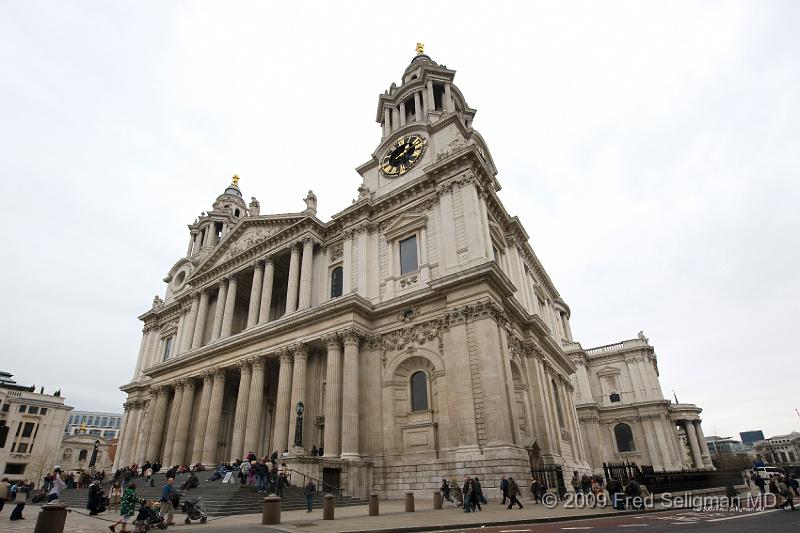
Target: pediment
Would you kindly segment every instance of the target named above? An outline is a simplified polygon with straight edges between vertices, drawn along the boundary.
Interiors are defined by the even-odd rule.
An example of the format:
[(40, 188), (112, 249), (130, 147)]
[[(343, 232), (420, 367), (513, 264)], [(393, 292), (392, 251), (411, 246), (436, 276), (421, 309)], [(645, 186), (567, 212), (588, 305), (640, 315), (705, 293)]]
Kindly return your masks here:
[(596, 372), (597, 375), (600, 376), (615, 375), (619, 375), (621, 372), (619, 368), (610, 366), (606, 366)]
[(242, 220), (236, 227), (223, 237), (221, 241), (197, 267), (191, 277), (196, 277), (207, 271), (211, 270), (245, 252), (301, 221), (306, 216), (300, 215), (273, 216)]
[(386, 240), (392, 240), (417, 229), (424, 228), (427, 224), (428, 217), (422, 213), (412, 212), (407, 212), (399, 215), (388, 223), (382, 230)]

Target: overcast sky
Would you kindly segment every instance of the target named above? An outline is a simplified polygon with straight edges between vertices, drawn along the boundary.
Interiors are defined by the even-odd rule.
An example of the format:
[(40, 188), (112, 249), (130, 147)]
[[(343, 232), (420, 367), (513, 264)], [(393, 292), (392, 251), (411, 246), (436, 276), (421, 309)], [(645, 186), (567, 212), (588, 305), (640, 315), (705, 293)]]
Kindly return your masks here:
[(585, 348), (632, 338), (642, 329), (656, 349), (664, 394), (702, 406), (706, 436), (760, 428), (773, 435), (800, 428), (796, 331), (800, 320), (800, 39), (798, 2), (454, 2), (121, 2), (0, 1), (0, 186), (5, 244), (0, 276), (4, 281), (0, 326), (2, 367), (23, 383), (60, 389), (76, 409), (120, 411), (124, 396), (117, 388), (131, 378), (141, 338), (141, 323), (136, 319), (165, 288), (162, 278), (187, 249), (189, 223), (210, 205), (237, 172), (245, 197), (257, 196), (263, 213), (301, 211), (307, 189), (316, 191), (323, 221), (350, 204), (361, 181), (354, 168), (368, 159), (380, 140), (380, 126), (374, 122), (378, 95), (399, 79), (420, 40), (433, 60), (457, 70), (456, 83), (477, 113), (474, 126), (486, 138), (499, 170), (502, 201), (524, 222), (533, 246), (572, 311), (572, 332)]

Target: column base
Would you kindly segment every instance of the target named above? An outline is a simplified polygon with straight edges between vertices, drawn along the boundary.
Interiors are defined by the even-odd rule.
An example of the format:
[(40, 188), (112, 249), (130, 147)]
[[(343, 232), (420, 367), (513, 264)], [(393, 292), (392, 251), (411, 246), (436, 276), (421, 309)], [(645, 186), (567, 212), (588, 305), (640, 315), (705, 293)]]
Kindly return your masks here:
[(361, 456), (359, 454), (355, 453), (342, 453), (339, 457), (343, 460), (350, 461), (361, 460)]

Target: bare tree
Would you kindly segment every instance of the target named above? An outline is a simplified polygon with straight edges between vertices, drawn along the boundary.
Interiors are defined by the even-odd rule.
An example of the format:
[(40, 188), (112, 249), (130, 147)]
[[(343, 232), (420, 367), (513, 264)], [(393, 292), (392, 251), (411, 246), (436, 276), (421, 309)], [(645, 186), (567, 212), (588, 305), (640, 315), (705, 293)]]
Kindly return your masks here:
[(31, 459), (28, 463), (28, 470), (32, 476), (34, 474), (37, 476), (34, 478), (35, 486), (41, 486), (41, 482), (44, 475), (47, 472), (56, 464), (57, 456), (57, 450), (51, 446), (47, 446), (37, 453), (31, 455)]

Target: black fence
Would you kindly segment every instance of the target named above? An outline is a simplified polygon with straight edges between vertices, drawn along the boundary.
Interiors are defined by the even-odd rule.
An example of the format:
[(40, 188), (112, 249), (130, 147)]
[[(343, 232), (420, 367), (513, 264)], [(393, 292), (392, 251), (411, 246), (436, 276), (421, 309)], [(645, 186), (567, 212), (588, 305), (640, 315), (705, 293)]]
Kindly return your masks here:
[(614, 479), (619, 481), (624, 485), (632, 479), (645, 486), (652, 493), (677, 492), (713, 488), (723, 488), (730, 484), (734, 485), (743, 484), (742, 472), (738, 471), (713, 471), (703, 470), (655, 471), (651, 468), (644, 467), (640, 469), (637, 465), (626, 461), (618, 463), (604, 463), (603, 467), (606, 479)]
[(565, 499), (566, 493), (566, 487), (564, 481), (563, 469), (561, 465), (542, 465), (531, 469), (533, 479), (544, 481), (550, 489), (554, 488), (557, 489), (558, 496), (561, 500)]

